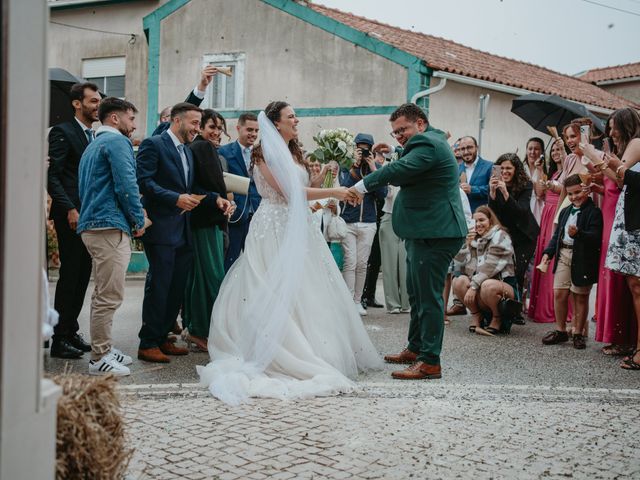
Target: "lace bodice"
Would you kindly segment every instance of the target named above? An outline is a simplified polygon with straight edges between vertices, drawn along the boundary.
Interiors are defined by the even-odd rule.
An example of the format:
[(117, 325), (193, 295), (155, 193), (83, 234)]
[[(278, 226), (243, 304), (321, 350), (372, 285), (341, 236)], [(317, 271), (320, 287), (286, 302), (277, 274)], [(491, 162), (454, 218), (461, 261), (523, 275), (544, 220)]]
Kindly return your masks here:
[[(271, 187), (262, 174), (259, 168), (256, 166), (253, 170), (253, 176), (258, 192), (262, 198), (262, 201), (266, 201), (270, 203), (281, 204), (286, 205), (287, 203), (285, 198), (281, 194)], [(308, 173), (304, 167), (300, 166), (297, 170), (304, 185), (308, 187), (309, 181), (309, 177)]]

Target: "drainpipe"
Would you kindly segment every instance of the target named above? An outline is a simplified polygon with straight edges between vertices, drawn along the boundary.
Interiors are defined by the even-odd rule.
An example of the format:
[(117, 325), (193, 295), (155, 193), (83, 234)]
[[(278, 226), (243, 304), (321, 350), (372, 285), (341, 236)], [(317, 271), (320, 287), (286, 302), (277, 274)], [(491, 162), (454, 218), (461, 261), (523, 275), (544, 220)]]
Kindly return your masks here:
[(434, 87), (429, 88), (425, 90), (420, 91), (413, 95), (410, 102), (416, 104), (419, 99), (423, 97), (428, 96), (441, 90), (446, 86), (447, 80), (446, 78), (441, 78), (438, 84)]

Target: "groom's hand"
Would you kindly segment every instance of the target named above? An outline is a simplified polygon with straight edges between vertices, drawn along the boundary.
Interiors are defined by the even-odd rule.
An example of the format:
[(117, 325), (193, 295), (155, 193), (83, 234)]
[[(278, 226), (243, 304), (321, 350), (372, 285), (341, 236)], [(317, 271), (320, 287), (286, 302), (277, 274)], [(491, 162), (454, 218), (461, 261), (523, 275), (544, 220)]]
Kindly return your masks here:
[(359, 205), (362, 201), (364, 195), (359, 192), (355, 187), (351, 187), (347, 190), (347, 194), (346, 201), (353, 206)]

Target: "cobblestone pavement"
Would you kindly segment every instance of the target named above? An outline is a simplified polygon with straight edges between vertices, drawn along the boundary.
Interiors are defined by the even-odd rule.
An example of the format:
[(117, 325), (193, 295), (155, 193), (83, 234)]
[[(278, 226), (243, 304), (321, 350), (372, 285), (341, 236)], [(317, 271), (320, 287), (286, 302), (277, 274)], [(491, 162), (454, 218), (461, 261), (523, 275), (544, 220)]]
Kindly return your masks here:
[(196, 385), (127, 386), (122, 391), (129, 431), (136, 453), (130, 467), (132, 479), (333, 479), (540, 478), (640, 478), (640, 423), (638, 419), (640, 391), (633, 389), (589, 389), (574, 387), (549, 387), (445, 384), (436, 382), (368, 382), (364, 378), (360, 390), (348, 395), (292, 402), (261, 400), (239, 407), (229, 407), (214, 399)]

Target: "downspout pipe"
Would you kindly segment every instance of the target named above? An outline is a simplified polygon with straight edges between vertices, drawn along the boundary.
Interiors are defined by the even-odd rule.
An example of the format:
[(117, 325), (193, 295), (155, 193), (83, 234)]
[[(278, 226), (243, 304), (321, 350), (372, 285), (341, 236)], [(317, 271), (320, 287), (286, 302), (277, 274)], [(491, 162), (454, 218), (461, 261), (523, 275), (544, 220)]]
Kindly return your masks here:
[(410, 102), (416, 104), (419, 99), (437, 92), (445, 88), (447, 82), (447, 78), (440, 78), (438, 85), (429, 88), (418, 92), (412, 96)]

